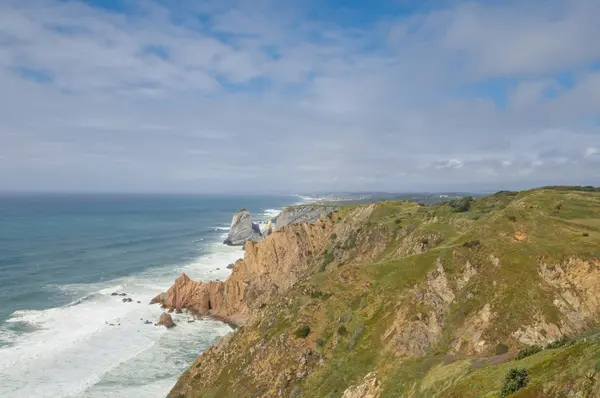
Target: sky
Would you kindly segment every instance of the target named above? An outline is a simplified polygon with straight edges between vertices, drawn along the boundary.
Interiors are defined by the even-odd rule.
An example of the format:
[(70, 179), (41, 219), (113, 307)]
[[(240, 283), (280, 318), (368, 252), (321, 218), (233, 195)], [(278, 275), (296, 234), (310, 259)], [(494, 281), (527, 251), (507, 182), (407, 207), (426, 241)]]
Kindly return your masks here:
[(393, 192), (520, 189), (553, 184), (600, 185), (600, 0), (506, 0), (502, 1), (406, 0), (217, 0), (213, 1), (121, 0), (0, 0), (0, 191), (105, 192), (171, 192), (176, 193), (366, 191)]

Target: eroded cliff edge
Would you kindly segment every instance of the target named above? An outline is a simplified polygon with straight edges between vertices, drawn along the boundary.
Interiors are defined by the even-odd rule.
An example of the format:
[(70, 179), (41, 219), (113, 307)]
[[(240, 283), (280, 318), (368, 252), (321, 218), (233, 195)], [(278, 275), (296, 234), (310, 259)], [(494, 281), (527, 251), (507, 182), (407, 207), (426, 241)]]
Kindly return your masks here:
[(246, 322), (252, 309), (266, 303), (270, 297), (283, 292), (307, 274), (314, 264), (315, 254), (322, 252), (330, 233), (335, 215), (331, 212), (329, 217), (325, 217), (314, 223), (292, 224), (282, 226), (260, 242), (247, 241), (243, 258), (234, 263), (231, 275), (224, 282), (218, 281), (200, 282), (191, 280), (187, 275), (182, 274), (168, 291), (157, 296), (152, 300), (150, 304), (161, 304), (165, 309), (186, 310), (200, 316), (212, 316), (240, 326)]
[[(224, 318), (243, 326), (203, 353), (178, 381), (169, 397), (375, 397), (430, 396), (460, 397), (497, 395), (505, 371), (512, 366), (526, 367), (532, 380), (523, 393), (529, 396), (559, 397), (568, 389), (577, 396), (600, 396), (600, 375), (595, 364), (600, 353), (600, 335), (595, 332), (600, 314), (600, 194), (576, 191), (536, 190), (518, 193), (506, 192), (475, 200), (468, 208), (457, 208), (452, 202), (429, 207), (406, 202), (390, 202), (346, 208), (322, 218), (314, 224), (288, 225), (260, 243), (249, 243), (244, 260), (238, 260), (228, 281), (202, 284), (181, 277), (180, 286), (155, 299), (170, 308), (186, 308), (196, 312)], [(535, 344), (548, 347), (515, 364), (513, 357), (521, 349)]]

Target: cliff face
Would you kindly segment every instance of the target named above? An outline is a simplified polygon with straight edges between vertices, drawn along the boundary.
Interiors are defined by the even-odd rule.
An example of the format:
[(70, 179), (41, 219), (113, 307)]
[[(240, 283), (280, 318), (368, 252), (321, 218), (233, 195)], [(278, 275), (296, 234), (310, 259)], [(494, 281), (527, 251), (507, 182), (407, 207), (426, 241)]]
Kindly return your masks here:
[(305, 205), (286, 206), (283, 210), (276, 218), (274, 228), (279, 229), (287, 225), (295, 223), (314, 223), (324, 216), (336, 210), (336, 206), (321, 204), (307, 204)]
[(182, 274), (168, 291), (157, 296), (152, 300), (151, 304), (159, 303), (167, 309), (186, 310), (201, 316), (208, 315), (223, 319), (237, 325), (244, 325), (252, 309), (268, 301), (269, 297), (283, 292), (307, 274), (315, 264), (315, 260), (321, 253), (326, 244), (333, 225), (333, 218), (326, 217), (315, 224), (299, 224), (289, 225), (274, 232), (261, 242), (247, 241), (244, 258), (235, 263), (231, 274), (225, 282), (218, 281), (200, 282), (191, 280), (187, 275)]
[[(458, 212), (447, 205), (423, 206), (405, 202), (385, 202), (375, 205), (345, 208), (312, 224), (289, 224), (259, 243), (249, 242), (244, 259), (237, 262), (228, 281), (199, 283), (182, 276), (168, 292), (156, 299), (171, 308), (185, 308), (236, 321), (241, 327), (201, 355), (176, 383), (169, 397), (376, 397), (427, 396), (462, 397), (498, 395), (505, 372), (512, 367), (526, 367), (532, 380), (521, 396), (560, 397), (568, 390), (570, 395), (585, 397), (600, 396), (600, 376), (596, 363), (600, 353), (600, 334), (595, 331), (600, 312), (600, 194), (538, 190), (520, 193), (503, 193), (475, 200), (468, 211)], [(511, 360), (522, 347), (550, 344), (554, 345), (519, 362)]]

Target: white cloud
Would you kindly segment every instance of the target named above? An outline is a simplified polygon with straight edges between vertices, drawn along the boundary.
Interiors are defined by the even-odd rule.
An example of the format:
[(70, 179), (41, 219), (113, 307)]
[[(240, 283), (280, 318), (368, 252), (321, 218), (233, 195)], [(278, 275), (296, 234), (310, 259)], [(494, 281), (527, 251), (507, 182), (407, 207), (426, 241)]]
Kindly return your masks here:
[[(142, 11), (127, 17), (80, 3), (49, 1), (0, 3), (0, 181), (2, 189), (34, 189), (176, 191), (263, 190), (399, 190), (526, 186), (554, 183), (600, 183), (592, 170), (581, 162), (595, 155), (588, 150), (600, 147), (597, 118), (600, 113), (600, 73), (589, 64), (599, 59), (599, 3), (591, 0), (540, 2), (462, 3), (401, 18), (382, 17), (372, 25), (351, 27), (307, 19), (303, 3), (286, 8), (271, 1), (187, 3), (184, 11), (146, 2)], [(48, 74), (52, 81), (40, 84), (22, 78), (19, 67)], [(569, 84), (562, 82), (557, 72), (570, 74)], [(208, 16), (209, 23), (194, 17), (198, 11)], [(490, 78), (505, 81), (500, 87)], [(164, 50), (164, 58), (151, 49)]]

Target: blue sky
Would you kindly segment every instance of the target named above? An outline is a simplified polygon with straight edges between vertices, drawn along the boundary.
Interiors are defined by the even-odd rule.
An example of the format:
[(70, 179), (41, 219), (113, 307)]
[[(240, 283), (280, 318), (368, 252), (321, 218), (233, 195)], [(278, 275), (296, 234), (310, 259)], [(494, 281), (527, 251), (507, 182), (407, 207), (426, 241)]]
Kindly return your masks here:
[(261, 0), (255, 1), (112, 1), (8, 0), (0, 3), (0, 168), (0, 191), (234, 192), (305, 192), (327, 190), (486, 190), (530, 187), (549, 184), (600, 184), (600, 45), (600, 2), (595, 0), (457, 1), (290, 1)]

